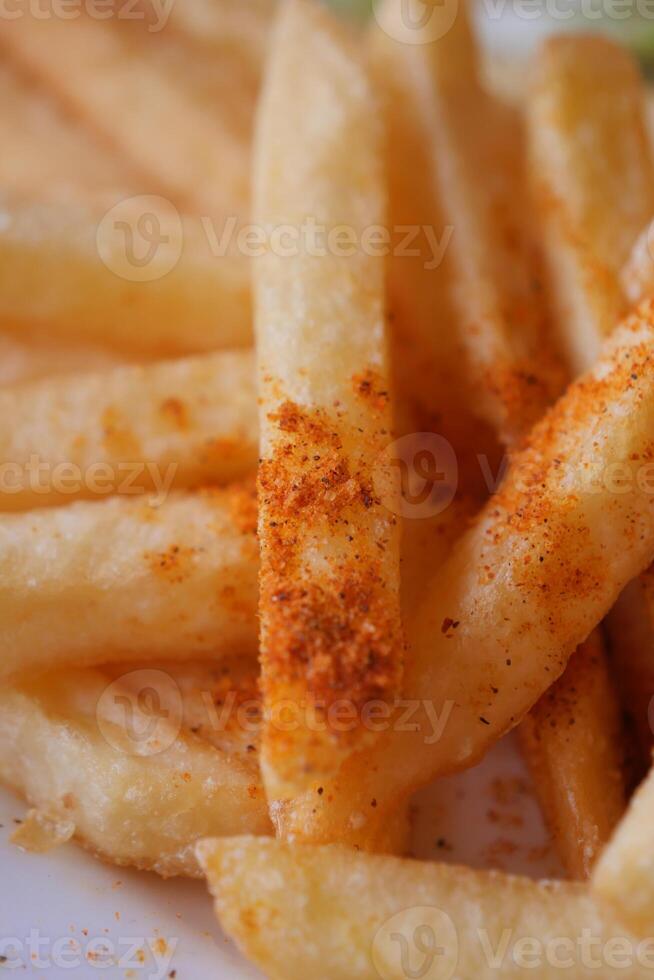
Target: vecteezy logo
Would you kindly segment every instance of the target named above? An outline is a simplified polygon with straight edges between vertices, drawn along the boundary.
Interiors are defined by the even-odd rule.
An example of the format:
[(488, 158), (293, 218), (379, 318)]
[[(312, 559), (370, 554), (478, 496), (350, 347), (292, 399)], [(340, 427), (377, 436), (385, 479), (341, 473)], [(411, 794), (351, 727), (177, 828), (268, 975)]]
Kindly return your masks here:
[(453, 922), (445, 912), (433, 906), (420, 906), (406, 909), (389, 918), (376, 932), (372, 947), (372, 958), (374, 966), (381, 980), (451, 980), (456, 970), (458, 961), (458, 936)]
[(446, 35), (454, 25), (458, 14), (459, 0), (395, 0), (373, 0), (373, 10), (376, 21), (384, 32), (393, 39), (403, 43), (417, 45), (433, 43)]
[(170, 675), (160, 670), (144, 669), (130, 672), (116, 679), (104, 690), (97, 703), (96, 714), (99, 729), (108, 744), (122, 753), (130, 755), (151, 756), (165, 751), (173, 745), (181, 730), (183, 719), (183, 702), (179, 687)]
[(179, 213), (170, 201), (156, 195), (141, 195), (124, 200), (113, 206), (104, 216), (98, 226), (96, 237), (98, 254), (108, 269), (121, 278), (134, 282), (146, 282), (161, 279), (175, 268), (182, 254), (183, 242), (183, 227)]
[(435, 516), (447, 509), (454, 499), (458, 483), (458, 466), (455, 452), (449, 442), (443, 437), (430, 432), (408, 434), (389, 445), (378, 461), (373, 471), (373, 482), (376, 493), (386, 508), (398, 516), (410, 519), (423, 519)]

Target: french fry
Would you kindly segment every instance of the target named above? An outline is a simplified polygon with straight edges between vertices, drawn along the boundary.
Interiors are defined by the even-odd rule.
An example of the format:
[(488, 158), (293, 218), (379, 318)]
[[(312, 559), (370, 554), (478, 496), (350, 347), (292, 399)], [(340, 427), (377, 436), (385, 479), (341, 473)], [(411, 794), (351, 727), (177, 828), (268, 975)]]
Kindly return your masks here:
[(0, 333), (0, 387), (27, 383), (57, 376), (82, 372), (110, 370), (125, 364), (128, 358), (115, 351), (97, 346), (77, 344), (67, 345), (32, 337), (26, 339)]
[(639, 934), (651, 935), (654, 927), (654, 771), (652, 769), (631, 800), (628, 812), (600, 857), (593, 876), (592, 885), (595, 894), (614, 908), (616, 915)]
[[(127, 353), (160, 357), (247, 346), (252, 340), (249, 263), (233, 251), (220, 257), (213, 252), (213, 242), (201, 220), (158, 210), (158, 200), (147, 197), (121, 203), (114, 217), (104, 218), (95, 207), (83, 203), (29, 203), (6, 195), (1, 204), (7, 219), (0, 230), (0, 328), (22, 339), (35, 333), (43, 340), (108, 346)], [(162, 235), (153, 241), (142, 239), (138, 230), (144, 220)], [(146, 270), (148, 281), (140, 279)]]
[(335, 980), (402, 980), (420, 974), (436, 978), (469, 977), (478, 980), (508, 980), (531, 975), (543, 980), (554, 980), (566, 973), (577, 978), (598, 976), (640, 978), (652, 975), (651, 952), (580, 885), (557, 882), (539, 882), (504, 874), (360, 853), (345, 847), (293, 847), (277, 841), (249, 837), (200, 842), (197, 847), (198, 858), (207, 876), (220, 923), (245, 954), (273, 980), (304, 980), (308, 975)]
[(652, 750), (654, 746), (653, 715), (650, 706), (654, 697), (654, 665), (652, 654), (654, 647), (654, 569), (650, 568), (625, 588), (609, 614), (606, 622), (611, 650), (614, 656), (616, 681), (621, 693), (625, 712), (630, 720), (635, 742), (637, 776), (643, 777), (651, 761)]
[(654, 310), (648, 302), (612, 334), (595, 369), (573, 385), (532, 433), (523, 451), (516, 455), (501, 490), (490, 500), (469, 532), (459, 541), (451, 559), (433, 576), (418, 614), (407, 624), (410, 642), (402, 707), (386, 716), (383, 743), (346, 761), (337, 776), (278, 808), (273, 817), (282, 835), (312, 842), (350, 841), (356, 823), (356, 844), (366, 847), (367, 826), (374, 827), (403, 797), (435, 777), (473, 765), (496, 739), (517, 724), (562, 672), (570, 655), (600, 622), (626, 584), (649, 564), (654, 548), (654, 514), (649, 457), (654, 416)]
[[(362, 234), (385, 221), (380, 136), (377, 105), (353, 40), (317, 5), (291, 0), (280, 13), (260, 112), (255, 163), (256, 219), (266, 227), (298, 229), (298, 247), (289, 255), (273, 247), (255, 265), (256, 325), (260, 386), (261, 465), (259, 472), (259, 529), (262, 553), (260, 605), (263, 689), (267, 715), (262, 748), (264, 783), (272, 801), (292, 795), (321, 773), (333, 772), (344, 755), (371, 736), (358, 718), (333, 721), (332, 705), (345, 703), (350, 714), (371, 699), (391, 700), (400, 687), (403, 648), (399, 606), (399, 530), (384, 454), (390, 442), (391, 419), (384, 321), (384, 263), (362, 247)], [(317, 257), (300, 237), (308, 217), (331, 232), (343, 224), (355, 248), (327, 243)], [(276, 721), (285, 704), (295, 711), (292, 726)]]
[[(0, 142), (3, 148), (0, 164), (0, 187), (21, 195), (32, 195), (41, 200), (107, 200), (111, 194), (125, 196), (133, 186), (134, 176), (118, 158), (102, 150), (82, 128), (63, 115), (56, 105), (5, 63), (0, 68), (0, 84), (3, 94), (3, 106), (0, 118)], [(47, 153), (42, 152), (47, 144)]]
[(626, 805), (623, 765), (624, 760), (620, 711), (600, 632), (596, 631), (573, 655), (564, 674), (540, 699), (519, 727), (520, 738), (541, 806), (554, 836), (560, 856), (569, 875), (578, 879), (588, 878), (599, 854), (618, 824)]
[[(62, 105), (74, 114), (130, 164), (150, 192), (164, 195), (179, 207), (204, 215), (242, 215), (248, 201), (248, 155), (242, 141), (221, 120), (216, 104), (211, 108), (198, 102), (177, 72), (171, 78), (151, 45), (140, 45), (136, 50), (114, 22), (104, 22), (85, 16), (73, 18), (21, 16), (6, 23), (0, 41), (7, 56), (56, 94)], [(147, 112), (142, 100), (147, 92)], [(222, 94), (228, 99), (229, 88)]]
[[(449, 244), (454, 311), (454, 332), (459, 349), (465, 353), (469, 378), (466, 388), (475, 391), (476, 408), (505, 441), (514, 442), (517, 433), (534, 423), (562, 388), (562, 376), (547, 343), (535, 250), (524, 217), (526, 209), (526, 184), (523, 171), (522, 135), (517, 117), (485, 92), (478, 78), (476, 51), (463, 6), (459, 10), (451, 28), (432, 42), (432, 25), (423, 17), (424, 5), (415, 0), (415, 10), (407, 15), (406, 2), (387, 0), (377, 18), (383, 25), (376, 39), (383, 65), (388, 62), (415, 98), (412, 112), (426, 113), (430, 155), (429, 178), (436, 190), (445, 224), (453, 230)], [(480, 166), (484, 168), (484, 180), (480, 179)]]
[(15, 833), (14, 840), (26, 849), (45, 850), (72, 837), (102, 859), (168, 875), (199, 875), (192, 845), (206, 834), (271, 833), (255, 751), (247, 751), (244, 739), (256, 744), (253, 712), (250, 732), (239, 732), (233, 718), (221, 722), (211, 738), (198, 728), (194, 701), (203, 696), (211, 700), (219, 693), (234, 698), (236, 716), (238, 704), (256, 704), (256, 678), (252, 667), (231, 677), (225, 664), (220, 669), (172, 664), (162, 671), (137, 669), (121, 678), (102, 670), (68, 670), (3, 686), (0, 696), (0, 780), (22, 796), (35, 808)]
[(648, 223), (647, 227), (642, 231), (625, 263), (620, 272), (620, 279), (623, 291), (628, 301), (635, 305), (645, 299), (654, 296), (654, 223)]
[(619, 274), (640, 232), (654, 213), (654, 184), (651, 155), (644, 124), (644, 84), (628, 51), (600, 37), (558, 36), (546, 42), (537, 60), (535, 82), (528, 103), (533, 178), (560, 340), (575, 374), (591, 366), (599, 352), (603, 338), (612, 331), (625, 306)]
[[(224, 483), (253, 474), (257, 466), (258, 442), (253, 358), (250, 352), (226, 352), (144, 366), (127, 366), (108, 371), (47, 380), (0, 391), (0, 417), (6, 421), (0, 432), (0, 464), (6, 473), (0, 484), (0, 511), (20, 511), (98, 497), (97, 481), (87, 479), (93, 473), (101, 474), (102, 494), (119, 493), (122, 485), (130, 493), (155, 491), (154, 479), (168, 479), (168, 488), (189, 489), (208, 484)], [(34, 460), (50, 475), (35, 482)], [(56, 472), (67, 472), (68, 478), (56, 479)]]
[[(454, 384), (430, 382), (436, 396), (450, 395), (451, 384), (470, 405), (472, 388), (486, 397), (486, 416), (510, 450), (528, 431), (531, 423), (543, 415), (556, 388), (556, 353), (542, 313), (543, 299), (535, 283), (540, 270), (529, 239), (526, 199), (525, 139), (509, 120), (493, 119), (501, 112), (496, 102), (482, 91), (478, 56), (464, 5), (459, 8), (454, 25), (443, 37), (428, 43), (429, 22), (424, 26), (425, 43), (416, 47), (377, 29), (373, 36), (380, 59), (379, 76), (396, 97), (390, 114), (394, 127), (391, 161), (398, 158), (392, 198), (408, 209), (426, 184), (439, 192), (454, 233), (449, 255), (449, 280), (462, 284), (460, 301), (448, 312), (443, 296), (416, 266), (413, 278), (396, 259), (400, 309), (410, 312), (403, 320), (420, 326), (422, 305), (431, 328), (413, 330), (419, 339), (431, 335), (440, 347), (433, 360)], [(559, 712), (567, 713), (572, 698), (590, 719), (602, 718), (611, 701), (611, 689), (597, 650), (593, 658), (580, 653), (580, 662), (564, 674), (527, 727), (522, 743), (535, 779), (568, 870), (575, 875), (587, 868), (590, 856), (608, 837), (624, 806), (624, 791), (619, 782), (619, 725), (610, 728), (614, 742), (610, 747), (605, 733), (589, 741), (581, 727), (566, 730), (565, 741), (548, 725), (541, 724), (545, 704), (551, 718)], [(503, 175), (502, 181), (478, 180), (479, 160), (493, 168), (494, 154), (500, 151), (507, 158), (494, 168)], [(399, 0), (386, 0), (383, 24), (409, 23)], [(561, 749), (566, 751), (568, 793), (556, 792)], [(458, 355), (461, 340), (471, 334), (474, 358), (481, 356), (481, 362), (472, 365)], [(479, 316), (471, 306), (484, 293), (475, 285), (487, 277), (487, 315)], [(497, 383), (508, 365), (516, 378), (522, 378), (522, 393)], [(526, 353), (534, 362), (542, 360), (549, 367), (542, 376), (519, 367)], [(432, 323), (458, 320), (460, 331), (434, 330)], [(575, 678), (583, 671), (590, 682), (577, 692)], [(504, 274), (489, 275), (490, 260), (498, 260)], [(408, 358), (409, 385), (415, 383), (415, 365)], [(495, 219), (497, 213), (507, 216), (512, 232)], [(413, 160), (417, 154), (423, 180), (417, 180)], [(417, 587), (409, 575), (409, 585), (422, 595), (425, 580)], [(518, 241), (518, 263), (508, 260)], [(426, 289), (432, 303), (418, 303)], [(457, 404), (450, 406), (457, 417), (463, 415)], [(440, 215), (432, 190), (432, 210)], [(422, 130), (422, 140), (409, 138)], [(409, 346), (420, 351), (425, 346), (414, 343)], [(598, 676), (590, 677), (595, 662)], [(610, 715), (617, 716), (617, 700)], [(459, 113), (465, 116), (459, 131)], [(458, 379), (463, 363), (465, 378)]]
[(257, 554), (255, 497), (249, 485), (241, 488), (165, 496), (165, 491), (140, 499), (117, 498), (0, 517), (0, 676), (66, 665), (89, 665), (114, 661), (219, 657), (228, 653), (251, 655), (256, 653)]

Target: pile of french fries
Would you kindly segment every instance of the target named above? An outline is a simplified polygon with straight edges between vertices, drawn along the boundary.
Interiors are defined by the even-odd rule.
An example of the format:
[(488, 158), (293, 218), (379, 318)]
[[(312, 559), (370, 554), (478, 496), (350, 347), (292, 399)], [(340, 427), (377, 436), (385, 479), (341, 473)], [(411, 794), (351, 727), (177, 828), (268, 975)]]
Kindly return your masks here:
[[(437, 30), (420, 0), (383, 0), (365, 30), (341, 21), (316, 0), (178, 0), (161, 24), (145, 0), (125, 19), (117, 0), (103, 18), (20, 15), (0, 24), (0, 158), (0, 778), (31, 806), (13, 839), (23, 848), (41, 852), (72, 839), (114, 864), (208, 879), (221, 925), (265, 975), (286, 980), (371, 980), (654, 975), (654, 774), (647, 776), (654, 736), (654, 170), (647, 126), (645, 84), (629, 54), (604, 38), (576, 35), (550, 38), (535, 56), (528, 85), (509, 104), (489, 85), (464, 5)], [(545, 882), (409, 859), (412, 795), (438, 778), (474, 765), (514, 727), (569, 881)]]

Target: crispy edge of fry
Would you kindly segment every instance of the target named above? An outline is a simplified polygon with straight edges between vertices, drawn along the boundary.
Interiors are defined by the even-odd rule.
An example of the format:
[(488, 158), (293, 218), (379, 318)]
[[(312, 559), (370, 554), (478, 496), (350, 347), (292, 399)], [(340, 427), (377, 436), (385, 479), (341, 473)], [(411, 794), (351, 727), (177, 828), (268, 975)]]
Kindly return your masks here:
[(545, 42), (536, 64), (535, 79), (527, 107), (535, 204), (543, 231), (543, 243), (560, 342), (575, 373), (588, 369), (598, 355), (602, 339), (610, 333), (625, 307), (619, 280), (619, 272), (641, 230), (654, 212), (654, 187), (652, 159), (644, 123), (644, 83), (633, 60), (626, 50), (604, 38), (578, 35), (554, 37)]
[(599, 859), (592, 880), (592, 887), (595, 894), (610, 904), (621, 919), (640, 935), (654, 930), (654, 769), (649, 774), (638, 789), (631, 801), (627, 813)]
[[(247, 259), (232, 248), (220, 255), (220, 231), (195, 217), (181, 216), (150, 195), (122, 201), (105, 216), (97, 206), (80, 201), (70, 204), (27, 201), (11, 195), (2, 194), (2, 208), (8, 219), (0, 231), (0, 329), (20, 339), (33, 336), (42, 342), (56, 338), (69, 343), (99, 344), (131, 354), (165, 357), (249, 345), (252, 341), (250, 269)], [(150, 281), (138, 281), (143, 268), (135, 267), (129, 241), (145, 211), (156, 219), (165, 238), (152, 253), (145, 270)]]
[[(303, 245), (290, 258), (271, 248), (255, 266), (256, 324), (260, 387), (261, 464), (259, 471), (261, 574), (262, 679), (267, 716), (262, 752), (264, 780), (271, 799), (291, 796), (319, 775), (335, 771), (344, 755), (374, 736), (362, 721), (361, 708), (373, 699), (388, 701), (399, 690), (403, 655), (399, 576), (399, 524), (385, 456), (392, 436), (384, 312), (383, 259), (364, 250), (358, 241), (353, 253), (330, 251), (315, 258)], [(260, 110), (255, 158), (256, 219), (265, 227), (301, 227), (308, 214), (331, 231), (345, 217), (356, 236), (383, 223), (385, 201), (380, 161), (382, 139), (374, 95), (357, 47), (341, 26), (317, 4), (290, 0), (280, 14)], [(315, 128), (321, 118), (334, 120), (329, 132)], [(331, 711), (340, 704), (350, 714), (347, 721)], [(290, 726), (279, 712), (295, 710)]]
[(307, 976), (323, 976), (335, 980), (400, 980), (408, 975), (407, 968), (428, 964), (430, 951), (433, 976), (462, 976), (483, 980), (519, 978), (530, 972), (516, 945), (528, 936), (531, 967), (536, 953), (539, 980), (556, 980), (561, 974), (561, 943), (577, 978), (597, 976), (597, 960), (584, 955), (583, 935), (591, 936), (597, 951), (615, 937), (631, 952), (631, 970), (602, 968), (601, 976), (640, 978), (651, 975), (638, 958), (640, 944), (602, 904), (594, 902), (587, 889), (573, 883), (545, 882), (447, 865), (366, 854), (338, 845), (323, 847), (293, 846), (272, 840), (237, 838), (201, 842), (197, 847), (198, 860), (206, 873), (219, 921), (243, 952), (273, 980), (303, 980)]
[(2, 655), (0, 673), (3, 677), (29, 670), (135, 660), (212, 658), (227, 654), (251, 656), (256, 653), (257, 556), (255, 495), (252, 484), (171, 495), (160, 504), (146, 499), (116, 497), (100, 502), (80, 502), (64, 507), (0, 515), (0, 594)]
[(626, 806), (623, 745), (620, 709), (601, 634), (596, 630), (586, 642), (575, 651), (563, 675), (537, 702), (519, 728), (520, 739), (543, 812), (555, 839), (560, 856), (570, 877), (581, 880), (588, 878), (595, 862), (622, 816)]
[[(139, 699), (109, 673), (101, 670), (69, 670), (4, 685), (0, 697), (0, 779), (35, 808), (15, 835), (16, 842), (27, 849), (45, 850), (74, 836), (77, 841), (97, 856), (116, 864), (155, 871), (164, 876), (183, 875), (196, 877), (200, 874), (193, 852), (194, 842), (208, 834), (271, 833), (256, 758), (222, 750), (191, 731), (171, 710), (166, 722), (159, 716), (155, 729), (163, 748), (149, 750), (135, 735), (152, 723), (152, 714), (139, 716)], [(189, 667), (170, 665), (164, 674), (158, 670), (138, 671), (149, 695), (165, 700), (170, 685), (178, 698), (190, 696), (176, 681), (191, 671)], [(121, 697), (125, 705), (119, 713), (99, 721), (108, 691), (117, 703)], [(256, 687), (255, 679), (247, 688), (249, 698)]]
[[(0, 479), (0, 511), (20, 511), (97, 498), (100, 485), (90, 474), (101, 472), (101, 494), (155, 492), (155, 480), (165, 480), (167, 489), (192, 489), (209, 484), (223, 484), (251, 475), (256, 469), (258, 453), (258, 430), (253, 357), (250, 351), (232, 351), (192, 358), (48, 380), (0, 391), (0, 417), (7, 421), (0, 431), (0, 458), (18, 469), (18, 480)], [(46, 469), (46, 480), (35, 488), (30, 461), (37, 459)], [(73, 481), (56, 481), (57, 468), (72, 467)]]
[[(358, 842), (365, 841), (367, 821), (396, 806), (404, 796), (437, 777), (473, 765), (499, 736), (514, 727), (560, 674), (573, 651), (602, 620), (624, 586), (650, 563), (654, 546), (654, 517), (651, 494), (637, 478), (639, 461), (649, 459), (654, 412), (654, 307), (647, 302), (606, 341), (602, 359), (593, 371), (575, 383), (535, 429), (517, 457), (499, 493), (491, 499), (467, 534), (458, 542), (454, 554), (428, 586), (426, 599), (410, 624), (405, 698), (418, 705), (411, 721), (416, 731), (399, 730), (398, 718), (389, 717), (383, 743), (348, 760), (318, 798), (315, 789), (285, 804), (271, 815), (281, 836), (316, 843), (347, 841), (353, 814), (359, 819)], [(613, 483), (606, 483), (607, 467), (631, 461), (635, 467), (626, 493), (613, 493)], [(605, 409), (595, 413), (599, 401)]]

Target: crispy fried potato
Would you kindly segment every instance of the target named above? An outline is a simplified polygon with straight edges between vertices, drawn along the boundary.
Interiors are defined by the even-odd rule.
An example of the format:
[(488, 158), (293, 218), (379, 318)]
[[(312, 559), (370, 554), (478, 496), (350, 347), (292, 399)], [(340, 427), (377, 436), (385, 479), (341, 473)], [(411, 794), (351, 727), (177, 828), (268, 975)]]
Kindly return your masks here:
[[(382, 143), (377, 104), (355, 43), (317, 4), (291, 0), (280, 14), (260, 112), (255, 167), (256, 218), (264, 227), (298, 229), (292, 255), (272, 246), (255, 265), (256, 325), (260, 386), (261, 465), (259, 472), (261, 571), (262, 682), (268, 717), (262, 747), (264, 780), (270, 799), (291, 796), (319, 774), (334, 772), (341, 757), (370, 736), (356, 717), (345, 724), (330, 712), (335, 701), (354, 713), (370, 699), (388, 700), (399, 690), (403, 656), (399, 603), (399, 527), (390, 472), (391, 415), (384, 315), (384, 262), (364, 248), (361, 238), (369, 228), (383, 226), (385, 202), (381, 167)], [(351, 246), (324, 241), (317, 254), (302, 236), (308, 215), (329, 232), (347, 230)], [(295, 713), (290, 726), (279, 715), (287, 709)]]
[(83, 372), (110, 370), (124, 365), (130, 360), (136, 360), (111, 349), (98, 346), (78, 344), (64, 345), (55, 341), (49, 341), (32, 337), (23, 339), (7, 334), (0, 333), (0, 387), (27, 383), (62, 375), (68, 375)]
[(413, 711), (387, 716), (385, 744), (348, 760), (336, 777), (280, 808), (272, 815), (282, 835), (316, 842), (347, 841), (356, 822), (356, 843), (365, 847), (368, 822), (374, 824), (407, 793), (445, 773), (474, 764), (497, 738), (518, 723), (565, 667), (567, 659), (605, 615), (625, 585), (651, 562), (654, 552), (654, 504), (647, 471), (654, 420), (654, 308), (647, 303), (612, 335), (595, 370), (570, 387), (558, 404), (533, 431), (524, 450), (516, 456), (504, 484), (482, 512), (473, 528), (458, 543), (452, 558), (434, 575), (418, 614), (407, 625), (409, 640), (404, 698)]
[(619, 274), (640, 232), (654, 213), (654, 184), (652, 160), (644, 123), (644, 84), (628, 51), (603, 38), (576, 36), (559, 36), (546, 42), (537, 60), (535, 80), (528, 104), (533, 179), (560, 339), (574, 373), (588, 369), (597, 357), (603, 338), (612, 331), (625, 304)]
[(620, 273), (621, 284), (627, 300), (634, 305), (647, 298), (654, 296), (654, 223), (648, 223), (647, 227), (643, 230), (637, 240)]
[(98, 146), (84, 129), (65, 116), (47, 94), (30, 84), (7, 63), (0, 66), (0, 87), (3, 93), (3, 104), (0, 116), (0, 143), (3, 149), (0, 161), (0, 188), (43, 201), (103, 201), (119, 195), (126, 196), (134, 186), (134, 175), (118, 157)]
[[(0, 229), (0, 328), (22, 339), (35, 331), (42, 340), (109, 346), (129, 353), (161, 357), (250, 345), (252, 338), (249, 266), (246, 259), (232, 251), (219, 256), (205, 223), (161, 209), (160, 200), (149, 196), (124, 202), (107, 217), (89, 204), (29, 203), (4, 195), (1, 205), (6, 218)], [(141, 236), (142, 221), (150, 230), (158, 228), (161, 236), (153, 242)]]
[(536, 976), (541, 980), (555, 980), (563, 973), (577, 978), (598, 976), (639, 978), (652, 975), (652, 952), (622, 926), (612, 913), (593, 901), (585, 888), (574, 884), (534, 881), (493, 872), (482, 872), (451, 866), (363, 854), (345, 847), (292, 847), (279, 841), (249, 838), (202, 841), (197, 847), (198, 858), (207, 876), (221, 925), (251, 960), (274, 980), (304, 980), (308, 976), (342, 980), (404, 980), (409, 976), (462, 977), (489, 980)]
[(640, 934), (651, 936), (654, 929), (654, 769), (649, 774), (632, 799), (628, 812), (601, 856), (595, 869), (592, 884), (595, 894), (612, 905), (620, 919)]
[(250, 487), (166, 496), (116, 499), (0, 516), (0, 675), (64, 665), (88, 665), (125, 659), (188, 659), (194, 656), (217, 657), (229, 653), (256, 655), (257, 552), (254, 495)]
[[(411, 54), (376, 28), (370, 30), (367, 41), (376, 84), (382, 98), (387, 132), (387, 161), (390, 220), (393, 246), (388, 260), (389, 328), (391, 336), (395, 423), (397, 435), (434, 432), (445, 438), (456, 452), (459, 504), (480, 505), (488, 494), (477, 455), (486, 455), (495, 473), (501, 453), (491, 428), (480, 422), (474, 408), (477, 398), (466, 358), (462, 356), (460, 331), (453, 328), (457, 321), (452, 285), (456, 278), (451, 246), (453, 230), (444, 211), (433, 176), (433, 146), (439, 135), (433, 111), (432, 87), (417, 69)], [(462, 14), (449, 40), (448, 57), (460, 71), (474, 70), (474, 49)], [(433, 528), (421, 513), (420, 521), (407, 521), (408, 534), (414, 531), (419, 545), (420, 527), (439, 537), (445, 520), (439, 515)], [(415, 460), (407, 461), (415, 469)]]
[(568, 874), (573, 878), (584, 879), (588, 877), (597, 858), (623, 814), (626, 804), (623, 765), (624, 760), (620, 711), (600, 632), (596, 631), (573, 655), (564, 674), (541, 698), (520, 726), (520, 737), (541, 806), (555, 838), (558, 850)]
[[(469, 378), (466, 388), (475, 391), (474, 407), (509, 442), (541, 416), (543, 408), (562, 390), (562, 376), (548, 341), (534, 245), (525, 215), (527, 191), (523, 149), (524, 141), (518, 117), (487, 94), (479, 83), (476, 52), (463, 6), (459, 8), (453, 27), (432, 42), (432, 24), (422, 16), (424, 6), (415, 0), (415, 10), (407, 15), (406, 2), (387, 0), (378, 16), (383, 26), (375, 41), (384, 71), (388, 63), (414, 101), (412, 112), (425, 112), (430, 155), (428, 180), (435, 186), (446, 226), (453, 230), (448, 246), (452, 269), (454, 311), (453, 325), (460, 350), (465, 354)], [(423, 43), (418, 43), (416, 24), (422, 23)]]
[(622, 695), (622, 701), (635, 737), (637, 757), (636, 763), (637, 773), (640, 777), (644, 776), (650, 763), (654, 741), (652, 702), (654, 694), (654, 567), (649, 569), (626, 587), (611, 610), (606, 622), (615, 669), (615, 676)]
[[(109, 371), (48, 380), (0, 391), (0, 417), (6, 421), (0, 436), (0, 474), (9, 464), (17, 471), (0, 480), (0, 511), (20, 511), (98, 497), (97, 483), (88, 479), (93, 472), (101, 475), (103, 494), (155, 490), (154, 480), (166, 478), (169, 488), (190, 489), (207, 484), (225, 483), (252, 474), (257, 467), (258, 435), (253, 359), (250, 352), (223, 352), (217, 354), (144, 366), (122, 367)], [(30, 461), (36, 459), (48, 469), (51, 479), (35, 481)], [(73, 475), (73, 479), (54, 479), (58, 467)]]
[[(99, 856), (114, 863), (156, 871), (163, 875), (199, 875), (193, 843), (207, 834), (271, 833), (254, 747), (257, 739), (253, 711), (250, 732), (239, 731), (233, 717), (212, 730), (209, 722), (200, 730), (196, 700), (204, 696), (211, 707), (215, 698), (232, 695), (236, 703), (256, 704), (256, 676), (252, 667), (233, 669), (226, 663), (219, 667), (168, 664), (163, 670), (135, 670), (122, 677), (103, 670), (67, 670), (3, 686), (0, 696), (0, 780), (28, 800), (35, 810), (15, 835), (17, 844), (39, 851), (74, 834), (79, 842)], [(204, 720), (212, 717), (205, 707)]]
[[(211, 107), (198, 102), (192, 87), (186, 85), (181, 72), (168, 73), (153, 45), (131, 43), (116, 21), (102, 21), (81, 15), (72, 19), (53, 16), (42, 18), (26, 15), (6, 23), (0, 41), (6, 55), (49, 89), (67, 110), (76, 115), (129, 164), (151, 193), (161, 193), (182, 208), (205, 215), (242, 215), (247, 211), (249, 194), (247, 145), (222, 121), (218, 96)], [(221, 95), (228, 100), (231, 91), (227, 87)]]

